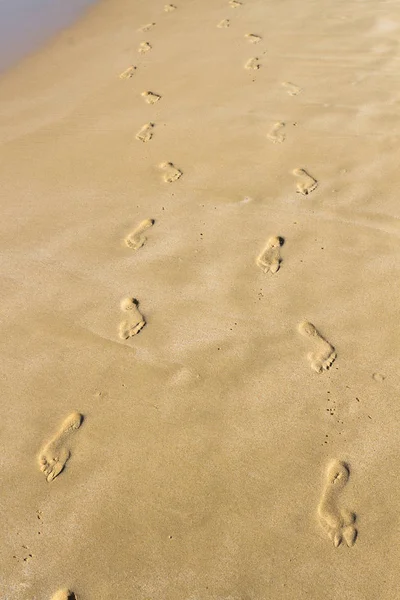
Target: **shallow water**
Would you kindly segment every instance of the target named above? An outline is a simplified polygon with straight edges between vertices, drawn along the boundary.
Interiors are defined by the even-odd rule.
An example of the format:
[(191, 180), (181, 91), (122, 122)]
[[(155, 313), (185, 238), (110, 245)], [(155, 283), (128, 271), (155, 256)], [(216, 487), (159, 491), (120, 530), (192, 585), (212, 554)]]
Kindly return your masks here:
[(0, 0), (0, 73), (10, 67), (31, 52), (37, 49), (61, 29), (70, 25), (90, 6), (94, 4), (97, 0), (39, 0)]

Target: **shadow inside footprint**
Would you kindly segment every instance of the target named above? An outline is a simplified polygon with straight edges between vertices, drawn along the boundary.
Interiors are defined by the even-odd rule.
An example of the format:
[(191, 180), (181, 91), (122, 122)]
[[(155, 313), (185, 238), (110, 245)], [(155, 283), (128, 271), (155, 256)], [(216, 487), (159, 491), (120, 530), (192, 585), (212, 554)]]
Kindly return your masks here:
[(62, 589), (60, 590), (59, 590), (53, 595), (51, 600), (77, 600), (75, 593), (67, 589)]

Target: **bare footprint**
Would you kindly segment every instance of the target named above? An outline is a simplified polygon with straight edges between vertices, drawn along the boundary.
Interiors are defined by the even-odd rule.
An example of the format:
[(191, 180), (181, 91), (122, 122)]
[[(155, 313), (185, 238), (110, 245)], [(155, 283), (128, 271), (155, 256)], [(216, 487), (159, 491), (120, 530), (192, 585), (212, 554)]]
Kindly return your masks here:
[(260, 67), (259, 59), (256, 57), (252, 57), (247, 61), (245, 65), (245, 69), (252, 70), (258, 70)]
[(62, 589), (58, 591), (53, 595), (51, 600), (77, 600), (77, 596), (74, 593), (67, 589)]
[(241, 1), (237, 0), (229, 0), (229, 5), (233, 8), (237, 8), (243, 5), (243, 3)]
[(285, 126), (285, 122), (276, 122), (273, 126), (270, 131), (267, 135), (267, 138), (274, 143), (280, 143), (284, 142), (286, 137), (282, 130)]
[(132, 65), (129, 67), (119, 75), (119, 78), (122, 79), (127, 79), (132, 78), (137, 67)]
[(217, 27), (220, 28), (229, 28), (230, 26), (230, 20), (228, 19), (224, 19), (218, 23)]
[(138, 52), (141, 54), (144, 54), (148, 52), (152, 49), (152, 47), (149, 42), (141, 42), (138, 48)]
[(134, 336), (140, 332), (143, 328), (145, 326), (146, 322), (143, 316), (140, 312), (138, 308), (139, 302), (134, 298), (125, 298), (121, 303), (121, 310), (122, 310), (128, 313), (128, 315), (126, 319), (120, 323), (119, 330), (119, 334), (122, 339), (126, 340)]
[(169, 4), (164, 6), (164, 11), (167, 12), (171, 12), (175, 10), (176, 10), (177, 7), (176, 6), (172, 4)]
[(152, 22), (154, 23), (149, 23), (139, 28), (138, 31), (145, 32), (146, 32), (153, 28), (156, 24), (156, 23)]
[(150, 91), (145, 91), (141, 93), (141, 96), (145, 99), (146, 103), (150, 104), (154, 104), (160, 100), (161, 98), (161, 96), (157, 94)]
[(256, 260), (256, 263), (262, 270), (265, 273), (271, 272), (273, 274), (279, 270), (281, 261), (280, 248), (284, 242), (283, 238), (279, 237), (271, 237), (268, 241), (265, 248)]
[(52, 481), (61, 473), (64, 468), (66, 463), (70, 456), (70, 451), (67, 445), (70, 437), (81, 425), (84, 416), (74, 410), (63, 422), (60, 429), (56, 434), (43, 448), (40, 452), (38, 458), (40, 469), (44, 474), (48, 482)]
[(169, 183), (173, 182), (177, 180), (181, 177), (183, 173), (178, 169), (176, 168), (172, 162), (165, 162), (160, 164), (160, 168), (164, 170), (164, 175), (163, 177), (164, 181)]
[(357, 530), (354, 524), (356, 519), (355, 514), (339, 507), (340, 496), (349, 479), (350, 474), (349, 467), (342, 461), (334, 460), (328, 468), (326, 482), (318, 508), (318, 514), (321, 525), (325, 530), (336, 548), (345, 540), (348, 547), (354, 546), (357, 536)]
[(312, 177), (305, 169), (301, 168), (295, 168), (292, 172), (298, 179), (296, 186), (296, 192), (303, 195), (307, 195), (317, 188), (318, 184), (317, 180)]
[(372, 378), (377, 382), (381, 383), (385, 380), (386, 376), (380, 373), (373, 373)]
[(305, 321), (299, 324), (298, 329), (301, 335), (313, 340), (316, 347), (316, 350), (308, 354), (308, 358), (311, 364), (311, 368), (318, 373), (322, 373), (323, 370), (328, 370), (335, 360), (337, 355), (334, 348), (319, 332), (312, 323)]
[(136, 229), (125, 238), (125, 244), (130, 248), (136, 251), (144, 245), (147, 240), (146, 236), (143, 235), (146, 230), (153, 226), (155, 221), (152, 219), (146, 219), (141, 222)]
[(153, 133), (154, 123), (150, 123), (152, 122), (146, 124), (138, 131), (136, 135), (136, 139), (145, 143), (146, 143), (151, 140), (152, 136), (153, 138)]
[(262, 37), (255, 34), (245, 34), (245, 36), (244, 36), (250, 43), (255, 44), (259, 43), (262, 39)]
[(282, 85), (286, 90), (289, 95), (294, 96), (295, 96), (301, 93), (302, 92), (302, 88), (290, 82), (283, 82)]

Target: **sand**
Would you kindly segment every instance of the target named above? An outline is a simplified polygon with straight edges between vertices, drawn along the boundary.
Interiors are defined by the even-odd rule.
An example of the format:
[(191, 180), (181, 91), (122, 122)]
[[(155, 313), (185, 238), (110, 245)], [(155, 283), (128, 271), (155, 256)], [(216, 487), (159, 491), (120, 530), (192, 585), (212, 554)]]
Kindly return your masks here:
[(161, 2), (114, 0), (99, 4), (79, 23), (5, 75), (0, 85), (1, 259), (1, 352), (3, 405), (0, 432), (1, 488), (1, 599), (9, 600), (77, 599), (82, 600), (297, 600), (314, 599), (391, 600), (398, 596), (400, 469), (398, 346), (399, 213), (398, 186), (400, 11), (393, 1), (360, 2), (182, 0), (166, 10)]

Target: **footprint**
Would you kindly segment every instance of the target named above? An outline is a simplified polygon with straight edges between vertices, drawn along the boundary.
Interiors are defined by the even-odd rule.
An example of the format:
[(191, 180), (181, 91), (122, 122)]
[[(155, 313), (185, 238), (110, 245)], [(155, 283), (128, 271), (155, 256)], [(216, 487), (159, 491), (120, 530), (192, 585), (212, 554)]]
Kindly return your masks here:
[(154, 123), (150, 123), (152, 122), (146, 124), (138, 131), (136, 135), (136, 139), (145, 143), (149, 141), (150, 141), (153, 136), (153, 133)]
[(297, 168), (292, 171), (292, 174), (299, 178), (299, 180), (296, 185), (296, 189), (297, 193), (299, 193), (303, 195), (307, 195), (317, 188), (318, 184), (317, 180), (312, 177), (305, 169), (301, 168)]
[(285, 122), (276, 122), (273, 126), (270, 131), (267, 135), (267, 138), (274, 143), (280, 143), (284, 142), (286, 137), (282, 130), (285, 126)]
[(138, 31), (145, 32), (146, 32), (153, 28), (156, 24), (156, 23), (152, 22), (154, 23), (149, 23), (139, 28)]
[(145, 319), (138, 309), (138, 301), (134, 298), (125, 298), (121, 303), (121, 310), (125, 311), (129, 314), (126, 320), (121, 322), (119, 328), (119, 334), (121, 338), (126, 340), (134, 336), (139, 333), (146, 323)]
[(230, 26), (230, 20), (228, 19), (224, 19), (218, 23), (217, 27), (220, 28), (229, 28)]
[(176, 6), (172, 4), (169, 4), (164, 6), (164, 11), (167, 12), (171, 12), (175, 10), (176, 10), (177, 7)]
[(150, 104), (154, 104), (160, 100), (161, 98), (161, 96), (157, 94), (150, 91), (146, 91), (141, 93), (141, 96), (145, 99), (146, 103)]
[(237, 0), (229, 0), (229, 5), (233, 8), (237, 8), (243, 5), (243, 3), (241, 1)]
[(273, 274), (279, 270), (281, 261), (280, 248), (284, 242), (283, 238), (279, 237), (271, 237), (268, 241), (265, 248), (256, 260), (256, 264), (261, 268), (264, 273), (268, 273), (269, 271)]
[(327, 479), (318, 508), (318, 515), (322, 526), (327, 532), (335, 547), (338, 547), (344, 539), (348, 547), (354, 546), (357, 536), (357, 530), (354, 524), (356, 519), (356, 515), (348, 511), (339, 508), (339, 499), (342, 491), (349, 479), (350, 474), (349, 467), (342, 461), (334, 460), (328, 468), (327, 473)]
[(152, 49), (152, 47), (149, 42), (141, 42), (139, 46), (138, 51), (140, 54), (144, 54), (148, 52)]
[(177, 180), (181, 177), (183, 173), (178, 169), (175, 167), (173, 163), (169, 162), (165, 162), (160, 164), (160, 168), (164, 170), (164, 175), (163, 177), (164, 181), (169, 183), (173, 182)]
[(53, 595), (51, 600), (78, 600), (76, 595), (74, 593), (67, 589), (63, 589), (59, 590)]
[(83, 416), (79, 413), (75, 411), (65, 419), (56, 435), (48, 442), (40, 452), (38, 458), (40, 469), (45, 475), (48, 482), (52, 481), (61, 473), (64, 468), (66, 463), (70, 456), (70, 451), (66, 445), (71, 434), (81, 426)]
[(282, 85), (286, 90), (289, 95), (294, 96), (295, 96), (301, 93), (302, 92), (302, 88), (290, 82), (283, 82)]
[(119, 78), (122, 79), (127, 79), (132, 78), (133, 75), (136, 69), (136, 66), (133, 66), (133, 65), (129, 67), (119, 75)]
[(385, 376), (383, 374), (379, 373), (373, 373), (372, 378), (376, 381), (380, 383), (381, 383), (385, 380)]
[(245, 34), (245, 36), (244, 36), (250, 43), (255, 44), (259, 43), (262, 39), (262, 37), (255, 34)]
[(259, 59), (257, 57), (253, 57), (248, 60), (245, 65), (245, 68), (249, 70), (258, 70), (260, 67)]
[(328, 370), (335, 360), (337, 355), (333, 346), (326, 340), (322, 336), (312, 323), (305, 321), (299, 324), (298, 329), (301, 335), (308, 338), (312, 338), (315, 342), (316, 350), (307, 354), (311, 364), (311, 368), (320, 374), (324, 370)]
[(125, 242), (128, 247), (136, 251), (144, 245), (147, 240), (147, 238), (143, 235), (146, 230), (153, 226), (155, 221), (152, 219), (146, 219), (141, 222), (136, 229), (125, 238)]

